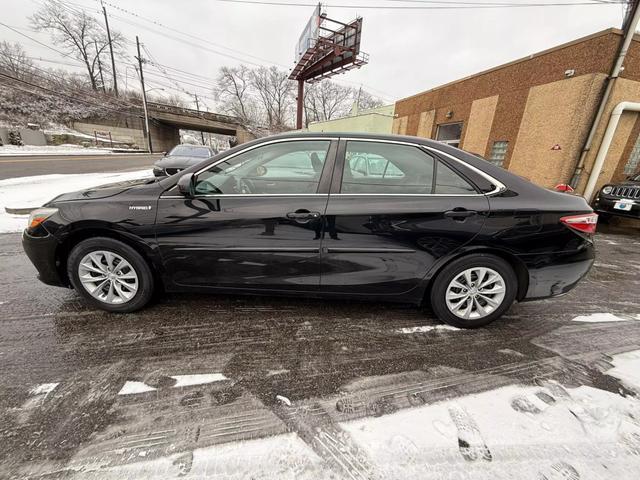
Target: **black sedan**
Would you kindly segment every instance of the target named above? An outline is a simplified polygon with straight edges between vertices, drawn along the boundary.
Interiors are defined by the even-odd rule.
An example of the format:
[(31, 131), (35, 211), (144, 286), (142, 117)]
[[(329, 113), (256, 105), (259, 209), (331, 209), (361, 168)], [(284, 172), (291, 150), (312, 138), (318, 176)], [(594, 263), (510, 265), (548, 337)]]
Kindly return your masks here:
[(475, 156), (444, 144), (413, 137), (354, 134), (289, 134), (245, 143), (168, 178), (111, 185), (59, 196), (33, 213), (23, 236), (24, 247), (44, 283), (73, 287), (92, 306), (115, 312), (130, 312), (146, 306), (158, 285), (170, 292), (190, 291), (271, 295), (295, 295), (429, 304), (441, 320), (467, 329), (487, 324), (500, 316), (515, 302), (566, 294), (587, 274), (594, 260), (593, 236), (598, 217), (582, 198), (545, 190)]
[(600, 215), (603, 220), (607, 220), (612, 216), (626, 217), (640, 219), (640, 173), (628, 177), (626, 181), (615, 184), (608, 184), (603, 186), (596, 197), (594, 203), (594, 208)]
[(219, 152), (210, 146), (197, 145), (179, 144), (154, 163), (153, 174), (158, 177), (169, 176), (179, 172), (191, 166), (199, 164), (204, 160), (216, 155)]

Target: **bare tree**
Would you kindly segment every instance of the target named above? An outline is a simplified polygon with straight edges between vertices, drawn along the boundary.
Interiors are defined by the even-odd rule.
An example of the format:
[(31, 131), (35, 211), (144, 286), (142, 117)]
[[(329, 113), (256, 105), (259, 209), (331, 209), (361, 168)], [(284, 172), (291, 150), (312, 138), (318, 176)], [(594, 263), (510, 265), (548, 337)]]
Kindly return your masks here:
[[(29, 18), (33, 28), (39, 31), (47, 31), (51, 33), (53, 41), (64, 48), (68, 53), (85, 64), (92, 89), (97, 90), (99, 85), (98, 58), (108, 48), (109, 44), (106, 33), (96, 19), (83, 11), (73, 11), (73, 14), (62, 4), (52, 0), (44, 0), (40, 9)], [(118, 32), (112, 30), (111, 34), (114, 51), (120, 52), (123, 42), (123, 36)]]
[(315, 121), (324, 121), (347, 116), (352, 107), (354, 100), (354, 89), (337, 84), (328, 80), (318, 82), (307, 87), (308, 92), (305, 99), (307, 104), (308, 122)]
[(3, 40), (0, 44), (0, 70), (20, 80), (28, 80), (32, 79), (34, 72), (34, 62), (27, 56), (23, 47), (18, 43), (10, 43)]
[(359, 110), (369, 109), (379, 107), (385, 103), (381, 99), (375, 96), (364, 90), (360, 89), (357, 93), (356, 98)]
[(258, 109), (252, 84), (252, 74), (251, 69), (244, 65), (236, 67), (222, 67), (216, 81), (215, 87), (213, 91), (215, 98), (220, 104), (225, 113), (235, 116), (239, 118), (246, 123), (253, 124), (259, 121)]
[(287, 73), (273, 66), (271, 67), (259, 67), (253, 70), (252, 83), (261, 101), (262, 107), (266, 117), (266, 122), (269, 127), (282, 128), (290, 124), (292, 110), (294, 103), (294, 91), (295, 85), (288, 77)]

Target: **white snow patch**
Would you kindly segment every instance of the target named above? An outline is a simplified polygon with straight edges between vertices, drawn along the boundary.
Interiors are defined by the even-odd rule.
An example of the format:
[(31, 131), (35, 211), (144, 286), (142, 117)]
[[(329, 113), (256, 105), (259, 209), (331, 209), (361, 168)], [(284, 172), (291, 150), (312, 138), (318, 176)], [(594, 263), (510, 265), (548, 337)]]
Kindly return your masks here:
[(21, 232), (26, 226), (28, 215), (17, 215), (9, 214), (5, 211), (5, 207), (14, 208), (28, 208), (39, 207), (60, 194), (94, 187), (106, 184), (148, 177), (152, 177), (152, 170), (139, 170), (141, 171), (84, 174), (57, 174), (14, 178), (0, 181), (0, 233)]
[(47, 395), (56, 388), (59, 384), (60, 383), (43, 383), (31, 389), (29, 393), (32, 395), (39, 395), (43, 394)]
[[(44, 155), (48, 154), (53, 155), (92, 155), (90, 154), (101, 155), (110, 154), (112, 150), (108, 149), (89, 147), (84, 147), (80, 145), (69, 144), (56, 145), (58, 146), (50, 145), (39, 146), (29, 145), (22, 146), (8, 145), (0, 146), (0, 156), (6, 155), (10, 156), (25, 155)], [(93, 139), (93, 135), (89, 138)]]
[(276, 395), (275, 399), (276, 398), (279, 401), (287, 405), (287, 406), (291, 406), (292, 404), (292, 402), (287, 397), (280, 395)]
[[(212, 373), (210, 374), (197, 374), (177, 375), (169, 376), (177, 381), (172, 387), (173, 388), (185, 387), (205, 384), (227, 380), (229, 378), (220, 373)], [(155, 387), (150, 386), (143, 382), (139, 381), (126, 381), (122, 388), (118, 393), (118, 395), (124, 395), (144, 393), (157, 390)]]
[(182, 387), (205, 384), (220, 381), (228, 380), (228, 378), (220, 373), (214, 373), (210, 374), (200, 374), (180, 375), (170, 376), (177, 381), (173, 388)]
[(455, 327), (447, 325), (430, 325), (428, 326), (424, 326), (408, 327), (402, 328), (397, 330), (397, 332), (405, 334), (421, 333), (425, 333), (430, 332), (435, 330), (452, 331), (457, 331), (462, 329)]
[(118, 393), (118, 395), (124, 395), (144, 393), (157, 390), (155, 388), (147, 385), (143, 382), (137, 381), (126, 381), (122, 388)]
[(611, 313), (596, 313), (589, 315), (584, 315), (573, 318), (572, 321), (579, 322), (589, 323), (612, 322), (616, 322), (634, 320), (640, 320), (640, 314), (632, 315), (626, 315), (623, 317), (615, 315)]
[(614, 367), (604, 373), (617, 378), (623, 382), (627, 387), (640, 393), (640, 350), (635, 350), (611, 356)]

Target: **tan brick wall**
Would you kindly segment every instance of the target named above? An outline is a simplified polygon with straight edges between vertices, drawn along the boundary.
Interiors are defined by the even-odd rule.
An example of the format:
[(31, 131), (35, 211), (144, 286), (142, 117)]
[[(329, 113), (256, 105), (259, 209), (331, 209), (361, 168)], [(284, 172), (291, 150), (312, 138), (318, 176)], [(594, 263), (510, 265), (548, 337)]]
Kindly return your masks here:
[(408, 116), (404, 116), (402, 117), (398, 117), (394, 118), (393, 122), (392, 131), (395, 134), (401, 135), (405, 135), (407, 132)]
[[(622, 38), (620, 29), (609, 29), (489, 70), (461, 79), (398, 101), (394, 110), (398, 118), (393, 132), (427, 137), (434, 136), (439, 124), (463, 121), (461, 144), (463, 148), (487, 155), (495, 141), (508, 141), (509, 145), (504, 163), (505, 168), (514, 170), (547, 186), (555, 182), (569, 182), (588, 130), (585, 126), (592, 120), (605, 78), (610, 71)], [(619, 82), (640, 81), (640, 34), (636, 36), (629, 49)], [(480, 111), (474, 108), (474, 102), (497, 96), (491, 129), (486, 140), (485, 121), (478, 122)], [(601, 180), (620, 175), (620, 161), (626, 161), (625, 153), (630, 147), (630, 138), (620, 140), (625, 146), (612, 156), (612, 165), (607, 164)], [(578, 91), (573, 91), (573, 86), (592, 78), (590, 86), (581, 83)], [(561, 143), (562, 151), (550, 151), (554, 143)], [(595, 157), (592, 151), (587, 158), (587, 170)], [(568, 78), (564, 75), (566, 70), (575, 70), (575, 76)], [(631, 101), (640, 90), (636, 84), (634, 93), (629, 91)], [(522, 132), (531, 127), (537, 129), (535, 140), (532, 132)], [(428, 125), (431, 114), (433, 118), (430, 135)], [(598, 135), (594, 143), (594, 150), (599, 144)], [(544, 85), (552, 85), (547, 92)], [(600, 139), (605, 128), (601, 126)], [(581, 187), (586, 183), (584, 174)], [(520, 140), (524, 143), (515, 149)]]
[(435, 117), (435, 110), (431, 110), (424, 112), (420, 113), (418, 126), (416, 136), (426, 138), (433, 138), (433, 129)]
[(498, 101), (498, 95), (482, 99), (475, 100), (472, 104), (462, 148), (468, 151), (482, 155), (486, 155), (487, 146), (492, 127), (494, 115)]
[[(560, 183), (566, 183), (569, 179), (588, 129), (592, 114), (596, 107), (597, 97), (594, 93), (603, 83), (604, 75), (589, 74), (534, 87), (530, 89), (516, 141), (513, 150), (509, 170), (545, 187), (552, 187)], [(561, 150), (553, 150), (554, 145), (559, 145)]]
[[(623, 101), (640, 102), (640, 82), (622, 78), (618, 78), (605, 108), (602, 119), (596, 131), (591, 151), (587, 155), (585, 163), (585, 169), (580, 179), (578, 192), (583, 192), (590, 174), (599, 148), (612, 112), (616, 105)], [(596, 186), (596, 192), (606, 183), (610, 182), (619, 169), (619, 164), (628, 160), (623, 156), (633, 131), (636, 120), (639, 114), (634, 112), (625, 112), (621, 117), (610, 148), (606, 158)]]

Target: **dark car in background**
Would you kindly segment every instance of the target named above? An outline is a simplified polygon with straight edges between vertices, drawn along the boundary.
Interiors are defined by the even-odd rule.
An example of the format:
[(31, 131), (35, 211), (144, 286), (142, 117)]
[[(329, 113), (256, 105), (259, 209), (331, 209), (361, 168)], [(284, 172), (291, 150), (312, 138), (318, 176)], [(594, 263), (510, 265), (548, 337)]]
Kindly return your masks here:
[(170, 176), (183, 170), (199, 163), (206, 159), (216, 155), (218, 151), (212, 147), (200, 145), (181, 144), (176, 146), (163, 157), (154, 163), (153, 174), (158, 177)]
[(532, 300), (566, 294), (587, 274), (594, 260), (593, 236), (598, 218), (583, 198), (545, 190), (486, 161), (450, 146), (420, 138), (387, 135), (308, 133), (270, 137), (243, 144), (170, 177), (117, 184), (59, 196), (32, 213), (22, 244), (44, 283), (74, 288), (91, 305), (112, 312), (132, 312), (146, 305), (159, 284), (167, 292), (190, 291), (388, 301), (430, 305), (440, 319), (454, 326), (469, 328), (483, 326), (501, 316), (514, 301)]
[(619, 183), (604, 185), (594, 200), (594, 210), (598, 212), (602, 220), (606, 221), (612, 216), (616, 216), (640, 219), (640, 172), (628, 177), (627, 180)]

